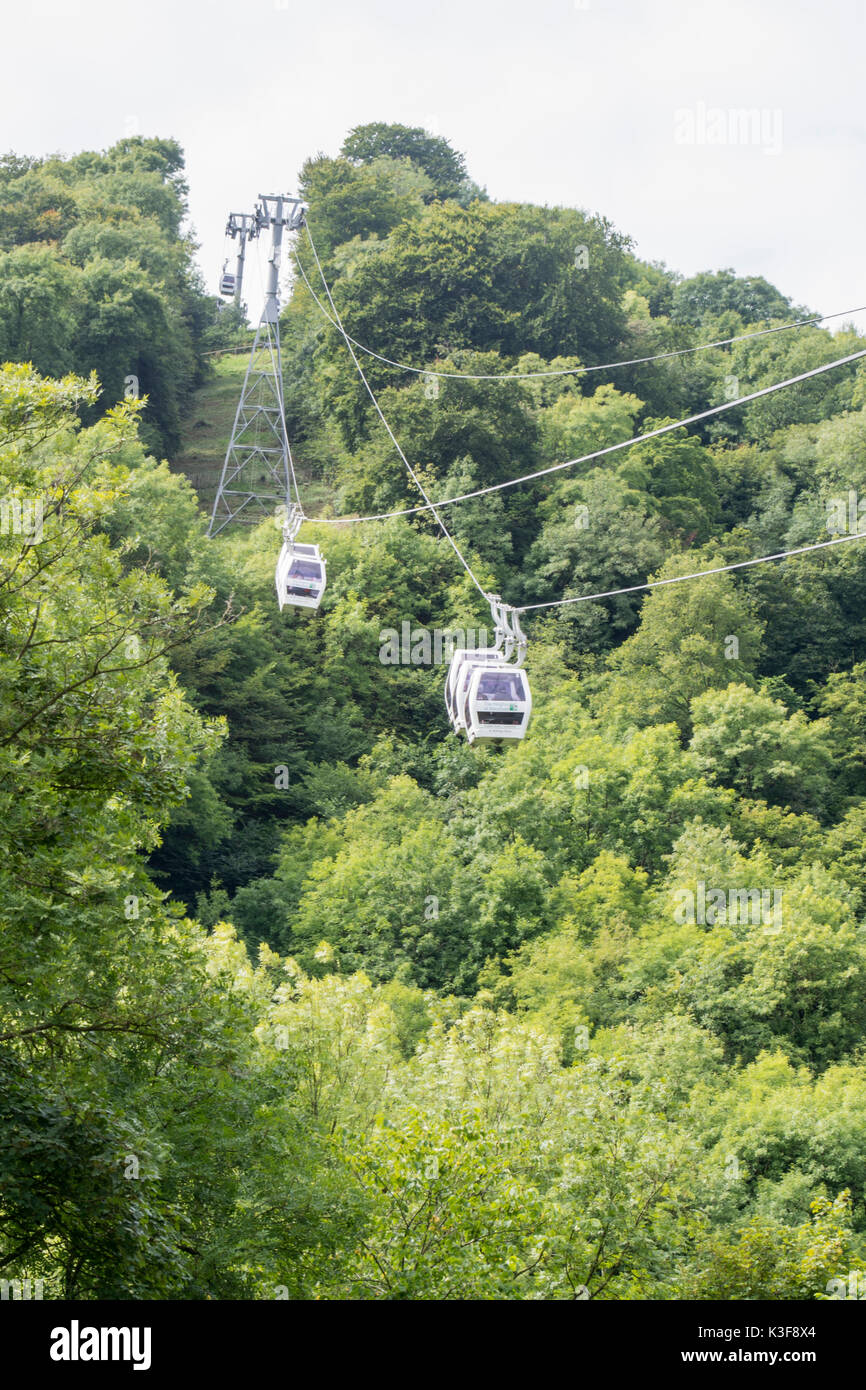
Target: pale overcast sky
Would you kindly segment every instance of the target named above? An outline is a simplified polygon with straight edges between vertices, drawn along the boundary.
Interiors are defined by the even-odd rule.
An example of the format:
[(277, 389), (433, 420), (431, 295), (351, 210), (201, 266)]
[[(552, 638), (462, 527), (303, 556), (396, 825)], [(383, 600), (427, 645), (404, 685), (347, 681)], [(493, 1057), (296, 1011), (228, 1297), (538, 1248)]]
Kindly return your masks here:
[[(571, 205), (602, 213), (635, 239), (637, 253), (687, 274), (731, 265), (740, 273), (763, 274), (797, 302), (827, 313), (866, 302), (863, 250), (866, 131), (862, 94), (866, 0), (753, 0), (749, 3), (690, 0), (443, 0), (246, 0), (30, 0), (14, 5), (2, 5), (3, 83), (0, 93), (0, 148), (31, 154), (105, 148), (127, 133), (176, 137), (186, 150), (192, 220), (208, 287), (216, 289), (227, 211), (251, 208), (259, 192), (294, 191), (298, 167), (313, 152), (336, 154), (349, 127), (376, 120), (424, 126), (447, 137), (467, 158), (470, 173), (494, 198)], [(755, 111), (754, 125), (729, 113)]]

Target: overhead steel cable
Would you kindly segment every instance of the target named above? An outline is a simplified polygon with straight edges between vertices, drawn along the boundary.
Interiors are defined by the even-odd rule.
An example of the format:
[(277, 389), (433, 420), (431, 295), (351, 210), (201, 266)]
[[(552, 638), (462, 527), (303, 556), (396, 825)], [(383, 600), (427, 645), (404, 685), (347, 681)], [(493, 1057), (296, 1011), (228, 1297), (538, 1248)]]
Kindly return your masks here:
[[(285, 448), (291, 482), (286, 501), (287, 507), (291, 507), (291, 489), (293, 486), (297, 506), (303, 518), (304, 511), (296, 476), (285, 416), (282, 357), (279, 333), (277, 333), (277, 348), (275, 361), (272, 333), (269, 325), (267, 335), (267, 348), (278, 393), (278, 405), (282, 438)], [(267, 294), (261, 260), (260, 241), (256, 236), (255, 258), (262, 300), (265, 300)]]
[(349, 338), (344, 328), (323, 272), (312, 237), (307, 228), (311, 248), (336, 319), (336, 325), (344, 338), (355, 365), (374, 406), (385, 428), (413, 481), (425, 500), (426, 506), (418, 510), (430, 510), (465, 570), (480, 593), (485, 599), (489, 597), (436, 509), (437, 504), (432, 503), (424, 486), (407, 458), (382, 410), (378, 400), (366, 377)]
[[(489, 598), (438, 513), (439, 508), (527, 482), (671, 432), (822, 374), (837, 367), (866, 358), (866, 348), (751, 393), (578, 458), (560, 463), (508, 481), (437, 502), (431, 501), (394, 435), (358, 360), (353, 344), (342, 323), (308, 228), (311, 249), (335, 317), (334, 324), (344, 339), (360, 376), (387, 431), (407, 469), (425, 500), (425, 506), (362, 517), (317, 519), (331, 523), (383, 520), (430, 510), (482, 596)], [(516, 613), (542, 610), (644, 591), (806, 554), (851, 541), (866, 539), (865, 531), (730, 564), (601, 592), (514, 607)]]
[(378, 521), (416, 514), (431, 509), (438, 509), (526, 483), (562, 470), (582, 464), (663, 435), (719, 414), (865, 357), (866, 353), (864, 349), (779, 382), (644, 433), (573, 459), (546, 467), (516, 478), (420, 506), (394, 510), (384, 513), (359, 516), (323, 517), (314, 519), (327, 524), (342, 524)]
[[(643, 357), (587, 366), (526, 372), (486, 373), (449, 372), (406, 364), (389, 358), (370, 349), (346, 333), (344, 328), (330, 315), (310, 283), (299, 255), (295, 255), (301, 276), (313, 299), (326, 319), (345, 336), (347, 341), (361, 352), (393, 368), (425, 377), (462, 380), (489, 381), (524, 380), (594, 373), (669, 359), (756, 338), (767, 336), (848, 316), (866, 311), (866, 305), (826, 315), (817, 315), (768, 328), (696, 345)], [(327, 283), (322, 275), (323, 283), (332, 303)]]
[(780, 560), (847, 542), (866, 539), (866, 532), (857, 532), (830, 540), (799, 547), (769, 555), (750, 559), (708, 569), (593, 594), (581, 595), (553, 601), (517, 606), (516, 612), (524, 612), (563, 606), (584, 601), (593, 601), (655, 588)]

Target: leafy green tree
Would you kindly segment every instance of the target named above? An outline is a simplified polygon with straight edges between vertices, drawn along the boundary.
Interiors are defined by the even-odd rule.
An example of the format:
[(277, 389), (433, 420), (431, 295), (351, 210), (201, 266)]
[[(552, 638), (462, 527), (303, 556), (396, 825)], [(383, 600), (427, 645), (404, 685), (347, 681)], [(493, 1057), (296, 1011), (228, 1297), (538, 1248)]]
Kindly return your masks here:
[[(806, 326), (793, 333), (754, 338), (735, 344), (731, 356), (731, 371), (740, 394), (792, 377), (857, 350), (860, 338), (850, 329), (835, 335), (824, 329)], [(827, 375), (800, 382), (795, 389), (777, 392), (753, 402), (744, 410), (743, 425), (747, 437), (764, 442), (777, 430), (802, 422), (822, 421), (853, 404), (857, 367), (855, 363), (836, 369)]]
[[(524, 205), (475, 203), (465, 209), (449, 204), (432, 204), (418, 217), (397, 225), (389, 237), (360, 261), (351, 277), (337, 283), (335, 295), (349, 332), (368, 346), (399, 360), (416, 364), (431, 363), (441, 347), (449, 351), (466, 348), (516, 354), (534, 350), (547, 357), (575, 353), (592, 362), (614, 345), (624, 326), (620, 300), (626, 241), (606, 222), (566, 210), (545, 214)], [(587, 247), (588, 269), (578, 269), (574, 261), (580, 248)], [(374, 363), (370, 379), (381, 384), (384, 378)]]
[(456, 151), (445, 138), (433, 135), (419, 127), (409, 127), (397, 124), (369, 123), (352, 128), (341, 146), (341, 154), (353, 164), (368, 164), (384, 157), (391, 160), (409, 160), (429, 177), (436, 198), (458, 198), (467, 191), (469, 182), (464, 156)]
[(560, 882), (551, 897), (551, 906), (559, 921), (557, 928), (526, 944), (506, 960), (507, 973), (495, 981), (501, 993), (528, 1020), (560, 1039), (565, 1061), (572, 1062), (589, 1044), (589, 1033), (601, 1025), (610, 1026), (621, 1017), (623, 997), (622, 973), (634, 932), (642, 924), (647, 876), (642, 870), (632, 871), (625, 860), (605, 850), (577, 879), (569, 876)]
[(74, 359), (71, 343), (80, 321), (83, 295), (79, 277), (60, 258), (53, 247), (38, 245), (24, 245), (0, 254), (0, 360), (36, 363), (47, 374), (62, 375), (73, 367)]
[[(542, 507), (545, 517), (540, 534), (526, 557), (525, 597), (531, 602), (563, 597), (578, 597), (628, 587), (658, 569), (670, 548), (664, 525), (645, 494), (627, 485), (620, 476), (598, 467), (582, 478), (561, 483)], [(609, 650), (638, 626), (641, 595), (623, 594), (607, 600), (575, 603), (555, 611), (558, 629), (574, 664), (579, 667), (586, 653)]]
[(320, 1187), (310, 1144), (290, 1126), (275, 1133), (268, 1112), (286, 1091), (255, 1070), (251, 1036), (258, 1016), (242, 991), (250, 973), (244, 959), (227, 959), (155, 889), (145, 872), (144, 857), (159, 841), (159, 826), (185, 798), (197, 759), (214, 752), (223, 729), (197, 715), (172, 677), (168, 655), (199, 623), (210, 592), (198, 583), (176, 600), (155, 572), (127, 567), (106, 533), (114, 508), (123, 511), (135, 412), (126, 406), (89, 430), (78, 430), (74, 411), (95, 398), (96, 384), (73, 377), (47, 382), (26, 366), (0, 369), (0, 474), (3, 496), (41, 508), (38, 525), (3, 528), (0, 537), (0, 613), (2, 620), (0, 751), (2, 934), (0, 985), (4, 1133), (12, 1137), (0, 1157), (0, 1267), (13, 1273), (24, 1263), (64, 1297), (250, 1297), (267, 1285), (267, 1262), (292, 1271), (291, 1288), (305, 1287), (304, 1258), (319, 1241), (317, 1210), (340, 1210), (339, 1198), (327, 1196), (329, 1158), (322, 1161)]
[[(689, 545), (695, 540), (706, 541), (717, 514), (717, 506), (711, 459), (698, 442), (683, 431), (676, 431), (632, 449), (618, 470), (629, 486), (642, 488), (652, 500), (652, 504), (671, 526), (677, 530)], [(647, 419), (644, 427), (649, 430), (671, 422)]]
[(560, 462), (607, 447), (627, 437), (633, 432), (635, 419), (643, 404), (635, 395), (618, 392), (610, 383), (595, 387), (593, 394), (584, 396), (574, 391), (564, 391), (541, 415), (542, 436), (546, 460)]
[(760, 798), (798, 810), (824, 811), (831, 789), (832, 754), (827, 745), (827, 721), (809, 722), (800, 711), (788, 716), (784, 705), (741, 684), (731, 684), (724, 690), (710, 690), (692, 700), (692, 750), (708, 775), (751, 798)]
[[(305, 163), (299, 177), (299, 194), (311, 207), (310, 227), (318, 253), (330, 265), (336, 249), (359, 239), (375, 243), (407, 219), (419, 214), (424, 204), (424, 196), (432, 191), (431, 183), (420, 170), (413, 171), (397, 166), (390, 160), (382, 160), (363, 168), (356, 168), (347, 158), (329, 159), (321, 155)], [(311, 284), (321, 293), (319, 277), (312, 258), (307, 254), (302, 258)]]
[(804, 1300), (819, 1297), (840, 1268), (847, 1267), (852, 1242), (849, 1224), (850, 1194), (844, 1192), (833, 1201), (818, 1197), (812, 1205), (812, 1219), (794, 1228), (757, 1216), (735, 1232), (722, 1231), (708, 1237), (699, 1250), (700, 1269), (691, 1286), (692, 1296), (701, 1299), (747, 1300)]
[[(374, 979), (385, 980), (397, 974), (422, 987), (446, 985), (472, 970), (465, 957), (479, 950), (467, 940), (466, 892), (459, 885), (459, 848), (442, 823), (442, 809), (406, 777), (393, 779), (371, 803), (347, 814), (343, 824), (343, 846), (333, 858), (317, 859), (312, 865), (291, 927), (291, 947), (308, 969), (315, 967), (314, 952), (323, 940), (331, 946), (345, 970), (364, 968)], [(408, 813), (413, 823), (408, 831), (403, 817)]]
[(808, 697), (813, 682), (822, 683), (832, 671), (842, 670), (866, 657), (866, 633), (862, 605), (866, 589), (866, 556), (858, 544), (837, 546), (832, 551), (800, 556), (783, 566), (759, 566), (749, 579), (749, 591), (758, 617), (772, 633), (772, 642), (766, 642), (758, 668), (763, 676), (782, 677), (800, 694)]
[[(610, 688), (611, 697), (626, 713), (630, 721), (639, 725), (675, 721), (686, 733), (689, 729), (691, 700), (708, 689), (723, 687), (753, 670), (760, 652), (764, 625), (755, 613), (755, 606), (729, 575), (716, 574), (702, 579), (661, 587), (651, 592), (644, 601), (639, 629), (609, 658), (614, 675)], [(669, 560), (655, 577), (668, 578), (725, 563), (718, 553), (706, 548)]]
[(161, 452), (175, 450), (179, 443), (180, 410), (204, 372), (201, 338), (216, 309), (203, 296), (193, 262), (194, 245), (180, 231), (187, 210), (182, 151), (175, 141), (134, 138), (123, 140), (103, 154), (90, 153), (21, 164), (11, 157), (0, 180), (0, 281), (0, 360), (29, 361), (42, 373), (97, 372), (104, 390), (98, 413), (90, 401), (83, 407), (90, 421), (133, 390), (149, 398), (142, 428), (147, 444)]
[(866, 664), (860, 662), (849, 671), (831, 673), (817, 700), (821, 713), (831, 721), (825, 726), (831, 738), (830, 748), (837, 786), (849, 794), (861, 796), (866, 792), (866, 760), (864, 756), (864, 736), (866, 732)]
[(739, 315), (742, 321), (750, 324), (773, 319), (786, 319), (805, 316), (806, 311), (794, 310), (790, 301), (761, 276), (739, 276), (730, 268), (714, 272), (702, 272), (677, 284), (672, 293), (671, 313), (672, 319), (700, 326), (707, 317), (731, 311)]
[(861, 1023), (861, 999), (850, 986), (864, 971), (863, 945), (856, 927), (856, 897), (844, 882), (820, 864), (777, 870), (761, 848), (747, 861), (727, 831), (694, 822), (675, 844), (658, 910), (659, 922), (646, 927), (628, 968), (635, 996), (645, 995), (641, 1008), (653, 1017), (674, 1004), (688, 1007), (697, 1021), (724, 1041), (727, 1058), (752, 1060), (761, 1050), (783, 1045), (790, 1054), (819, 1068), (837, 1061), (854, 1048)]

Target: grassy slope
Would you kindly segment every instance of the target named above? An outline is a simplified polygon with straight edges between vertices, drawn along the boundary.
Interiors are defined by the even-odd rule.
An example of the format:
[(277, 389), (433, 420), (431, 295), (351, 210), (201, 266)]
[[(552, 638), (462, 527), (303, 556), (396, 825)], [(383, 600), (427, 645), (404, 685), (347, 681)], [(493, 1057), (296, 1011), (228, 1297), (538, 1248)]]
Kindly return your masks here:
[[(215, 358), (213, 378), (195, 394), (190, 410), (183, 421), (180, 451), (171, 463), (172, 470), (186, 475), (196, 490), (203, 510), (211, 512), (234, 420), (248, 359), (246, 352)], [(296, 472), (306, 512), (316, 515), (329, 496), (329, 491), (319, 480), (311, 481), (303, 462), (293, 450)]]
[(197, 491), (203, 510), (211, 511), (233, 423), (247, 362), (246, 353), (216, 358), (213, 378), (196, 392), (189, 412), (182, 423), (182, 439), (180, 451), (171, 464), (172, 470), (186, 475)]

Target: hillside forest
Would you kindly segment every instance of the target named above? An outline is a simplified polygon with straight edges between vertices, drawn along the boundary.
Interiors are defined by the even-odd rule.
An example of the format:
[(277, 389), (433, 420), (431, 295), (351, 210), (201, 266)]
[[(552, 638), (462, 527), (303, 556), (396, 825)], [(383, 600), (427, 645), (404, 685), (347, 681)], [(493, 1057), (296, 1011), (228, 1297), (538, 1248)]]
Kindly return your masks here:
[[(361, 524), (336, 519), (412, 508), (420, 501), (340, 338), (304, 282), (324, 293), (307, 236), (298, 233), (281, 321), (286, 412), (302, 495), (316, 499), (302, 533), (327, 555), (329, 583), (319, 612), (277, 611), (273, 574), (280, 536), (272, 517), (207, 538), (208, 512), (181, 460), (207, 422), (207, 393), (236, 391), (249, 328), (199, 277), (182, 151), (174, 140), (133, 137), (102, 152), (0, 159), (0, 1279), (43, 1279), (46, 1297), (95, 1299), (502, 1300), (823, 1300), (866, 1266), (866, 551), (856, 542), (671, 585), (525, 614), (534, 709), (525, 741), (470, 746), (449, 729), (430, 633), (490, 629), (490, 614), (428, 512)], [(356, 340), (417, 373), (365, 356), (364, 369), (401, 446), (434, 497), (453, 497), (574, 459), (860, 351), (865, 343), (846, 318), (782, 327), (845, 305), (800, 306), (764, 279), (715, 268), (690, 277), (636, 256), (632, 239), (598, 212), (491, 200), (448, 140), (384, 123), (350, 130), (337, 157), (311, 155), (295, 184), (338, 311)], [(858, 360), (641, 444), (449, 508), (448, 525), (485, 585), (513, 605), (540, 604), (713, 569), (859, 531), (866, 493), (866, 368)], [(409, 631), (396, 660), (388, 634)]]

